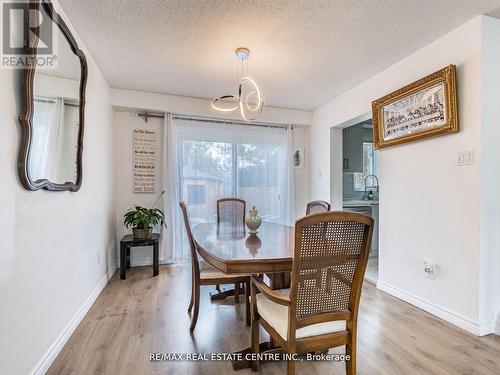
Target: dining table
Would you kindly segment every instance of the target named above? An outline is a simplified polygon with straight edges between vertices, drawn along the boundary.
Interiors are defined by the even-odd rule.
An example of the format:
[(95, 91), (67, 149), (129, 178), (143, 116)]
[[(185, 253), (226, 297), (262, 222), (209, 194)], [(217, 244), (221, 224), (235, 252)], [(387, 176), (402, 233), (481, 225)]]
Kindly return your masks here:
[[(199, 255), (207, 262), (222, 272), (229, 274), (265, 274), (269, 280), (269, 286), (273, 289), (290, 288), (290, 274), (292, 267), (294, 248), (294, 227), (278, 223), (264, 222), (258, 229), (258, 233), (250, 233), (242, 223), (222, 223), (200, 223), (192, 227), (192, 232)], [(275, 344), (271, 341), (260, 344), (260, 352), (272, 351), (277, 350)], [(245, 360), (239, 360), (232, 363), (235, 370), (250, 367), (252, 362)], [(252, 352), (249, 346), (235, 353), (244, 355)]]

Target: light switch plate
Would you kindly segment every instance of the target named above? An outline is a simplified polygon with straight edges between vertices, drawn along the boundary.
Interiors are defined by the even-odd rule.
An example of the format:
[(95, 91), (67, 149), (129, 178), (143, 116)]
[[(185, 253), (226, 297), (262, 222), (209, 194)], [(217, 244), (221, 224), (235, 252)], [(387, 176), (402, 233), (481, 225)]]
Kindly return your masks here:
[(457, 157), (456, 162), (457, 166), (460, 166), (473, 165), (473, 151), (471, 150), (467, 150), (465, 151), (461, 151), (457, 153)]

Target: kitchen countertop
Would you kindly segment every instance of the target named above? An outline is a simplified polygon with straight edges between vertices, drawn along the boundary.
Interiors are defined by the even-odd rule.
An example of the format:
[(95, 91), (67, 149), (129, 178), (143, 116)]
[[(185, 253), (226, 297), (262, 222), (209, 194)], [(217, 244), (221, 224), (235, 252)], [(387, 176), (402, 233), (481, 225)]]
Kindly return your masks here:
[(379, 204), (378, 200), (344, 200), (343, 203), (343, 207), (355, 207), (372, 206), (377, 205)]

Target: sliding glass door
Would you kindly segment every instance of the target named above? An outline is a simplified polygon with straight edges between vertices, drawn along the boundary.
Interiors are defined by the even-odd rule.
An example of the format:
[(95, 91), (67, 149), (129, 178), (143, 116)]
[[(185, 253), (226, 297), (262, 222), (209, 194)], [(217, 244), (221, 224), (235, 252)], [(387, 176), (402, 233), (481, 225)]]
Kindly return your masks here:
[[(202, 222), (212, 222), (216, 220), (216, 199), (228, 197), (236, 197), (246, 200), (248, 209), (255, 206), (265, 221), (287, 223), (289, 214), (288, 193), (289, 189), (288, 184), (289, 178), (287, 129), (283, 128), (266, 128), (249, 125), (241, 125), (180, 119), (173, 119), (173, 134), (175, 143), (177, 190), (178, 199), (186, 203), (191, 224), (195, 225)], [(184, 245), (177, 249), (178, 257), (184, 258), (188, 252), (184, 241)], [(183, 237), (183, 228), (177, 234)]]
[(286, 222), (285, 203), (280, 197), (286, 195), (285, 176), (283, 172), (286, 168), (286, 157), (284, 144), (277, 139), (272, 140), (264, 138), (260, 139), (256, 137), (238, 137), (236, 148), (236, 192), (237, 196), (245, 200), (250, 207), (254, 206), (258, 209), (263, 220), (271, 222)]
[(205, 140), (200, 139), (201, 134), (184, 132), (181, 141), (181, 149), (179, 170), (180, 174), (179, 185), (180, 200), (184, 201), (189, 209), (190, 219), (196, 222), (208, 222), (213, 221), (216, 210), (216, 200), (223, 196), (232, 196), (234, 191), (233, 180), (233, 143), (219, 139), (219, 141)]

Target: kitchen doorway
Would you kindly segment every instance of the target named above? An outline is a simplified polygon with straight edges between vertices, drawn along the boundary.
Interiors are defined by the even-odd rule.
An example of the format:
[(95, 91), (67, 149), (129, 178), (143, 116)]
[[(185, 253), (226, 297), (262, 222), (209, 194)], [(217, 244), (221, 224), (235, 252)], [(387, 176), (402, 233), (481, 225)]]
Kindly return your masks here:
[(365, 279), (374, 283), (378, 282), (379, 264), (379, 192), (380, 188), (379, 181), (379, 158), (378, 151), (374, 150), (372, 120), (370, 118), (354, 123), (352, 123), (342, 129), (342, 210), (358, 212), (369, 216), (373, 218), (375, 223), (371, 247), (366, 271), (365, 275)]

